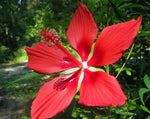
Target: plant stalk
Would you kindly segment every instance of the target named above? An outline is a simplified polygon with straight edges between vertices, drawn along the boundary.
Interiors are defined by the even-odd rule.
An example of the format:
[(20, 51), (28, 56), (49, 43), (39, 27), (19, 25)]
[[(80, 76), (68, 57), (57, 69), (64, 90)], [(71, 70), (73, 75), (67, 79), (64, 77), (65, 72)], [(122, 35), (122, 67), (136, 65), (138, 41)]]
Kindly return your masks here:
[(123, 69), (129, 58), (131, 54), (134, 47), (134, 44), (133, 44), (127, 57), (124, 63), (116, 76), (116, 78), (117, 78)]

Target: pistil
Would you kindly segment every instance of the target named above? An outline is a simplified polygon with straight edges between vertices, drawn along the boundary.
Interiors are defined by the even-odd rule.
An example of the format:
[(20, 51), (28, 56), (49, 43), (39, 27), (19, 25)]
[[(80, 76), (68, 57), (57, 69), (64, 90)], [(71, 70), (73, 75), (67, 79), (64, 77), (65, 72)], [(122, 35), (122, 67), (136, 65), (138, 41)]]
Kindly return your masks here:
[(88, 66), (86, 61), (85, 61), (83, 62), (82, 63), (81, 69), (82, 68), (83, 69), (88, 68)]

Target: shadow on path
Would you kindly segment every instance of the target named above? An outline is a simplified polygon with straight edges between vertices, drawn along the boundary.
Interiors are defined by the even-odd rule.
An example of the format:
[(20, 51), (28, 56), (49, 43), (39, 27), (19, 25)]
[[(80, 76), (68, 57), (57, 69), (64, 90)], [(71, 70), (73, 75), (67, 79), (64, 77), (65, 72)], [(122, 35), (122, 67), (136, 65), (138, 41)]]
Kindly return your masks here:
[(0, 64), (0, 119), (21, 119), (22, 116), (25, 111), (24, 107), (27, 102), (27, 100), (23, 98), (19, 98), (12, 95), (10, 95), (11, 89), (10, 91), (6, 91), (4, 86), (3, 85), (4, 82), (8, 82), (14, 80), (12, 79), (20, 77), (30, 72), (32, 72), (32, 70), (28, 69), (27, 66), (27, 61), (22, 61), (24, 62), (16, 63), (10, 63)]

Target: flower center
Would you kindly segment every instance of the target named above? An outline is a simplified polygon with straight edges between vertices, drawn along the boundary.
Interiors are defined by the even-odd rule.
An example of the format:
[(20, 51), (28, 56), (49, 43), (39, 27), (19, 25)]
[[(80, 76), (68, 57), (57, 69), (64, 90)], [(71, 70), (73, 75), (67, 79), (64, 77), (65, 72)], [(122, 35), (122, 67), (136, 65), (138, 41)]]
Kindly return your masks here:
[(85, 61), (83, 62), (82, 63), (81, 69), (82, 68), (83, 69), (88, 68), (88, 66), (86, 61)]

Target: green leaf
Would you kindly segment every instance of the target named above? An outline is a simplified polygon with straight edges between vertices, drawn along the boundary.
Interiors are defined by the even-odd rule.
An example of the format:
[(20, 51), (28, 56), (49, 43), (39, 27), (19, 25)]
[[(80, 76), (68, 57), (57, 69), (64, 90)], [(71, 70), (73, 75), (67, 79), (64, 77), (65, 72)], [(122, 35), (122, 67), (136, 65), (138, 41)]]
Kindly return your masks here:
[(118, 114), (124, 115), (128, 115), (129, 116), (130, 115), (131, 116), (135, 114), (131, 112), (124, 112), (120, 110), (120, 111), (115, 112)]
[(150, 31), (143, 31), (139, 33), (138, 32), (137, 36), (149, 36), (150, 35)]
[(121, 9), (134, 8), (140, 8), (148, 10), (149, 8), (145, 6), (139, 4), (131, 3), (127, 3), (125, 4), (124, 4), (119, 7), (118, 7), (121, 11)]
[(136, 105), (130, 105), (129, 108), (129, 110), (136, 110), (137, 106), (136, 108)]
[(150, 115), (150, 112), (147, 107), (146, 107), (142, 105), (140, 105), (140, 109), (144, 110), (144, 111), (149, 113)]
[(84, 4), (87, 4), (87, 7), (91, 13), (93, 13), (95, 8), (96, 3), (100, 0), (82, 0), (80, 1)]
[(145, 88), (140, 88), (139, 93), (140, 98), (143, 105), (145, 105), (143, 99), (144, 93), (146, 93), (150, 91), (149, 89)]
[(148, 75), (146, 74), (144, 77), (144, 82), (148, 89), (150, 89), (150, 79)]
[(103, 117), (100, 119), (109, 119), (109, 117)]
[(95, 8), (95, 6), (97, 2), (97, 0), (88, 0), (88, 2), (87, 6), (89, 10), (93, 13)]
[(30, 72), (32, 73), (28, 73), (21, 77), (14, 80), (15, 81), (10, 81), (8, 85), (7, 84), (7, 88), (13, 87), (16, 83), (21, 81), (30, 79), (38, 76), (42, 75), (44, 74), (40, 74), (35, 72)]
[(33, 100), (37, 95), (38, 92), (32, 92), (32, 94), (30, 96)]
[(131, 72), (128, 70), (126, 70), (126, 74), (130, 76), (131, 76)]
[(124, 21), (126, 19), (126, 15), (119, 9), (118, 10), (118, 6), (116, 6), (116, 4), (111, 1), (113, 0), (109, 0), (109, 2), (111, 5), (116, 15), (119, 20)]
[(145, 119), (150, 119), (150, 114), (149, 116)]
[(0, 4), (0, 10), (3, 8)]

